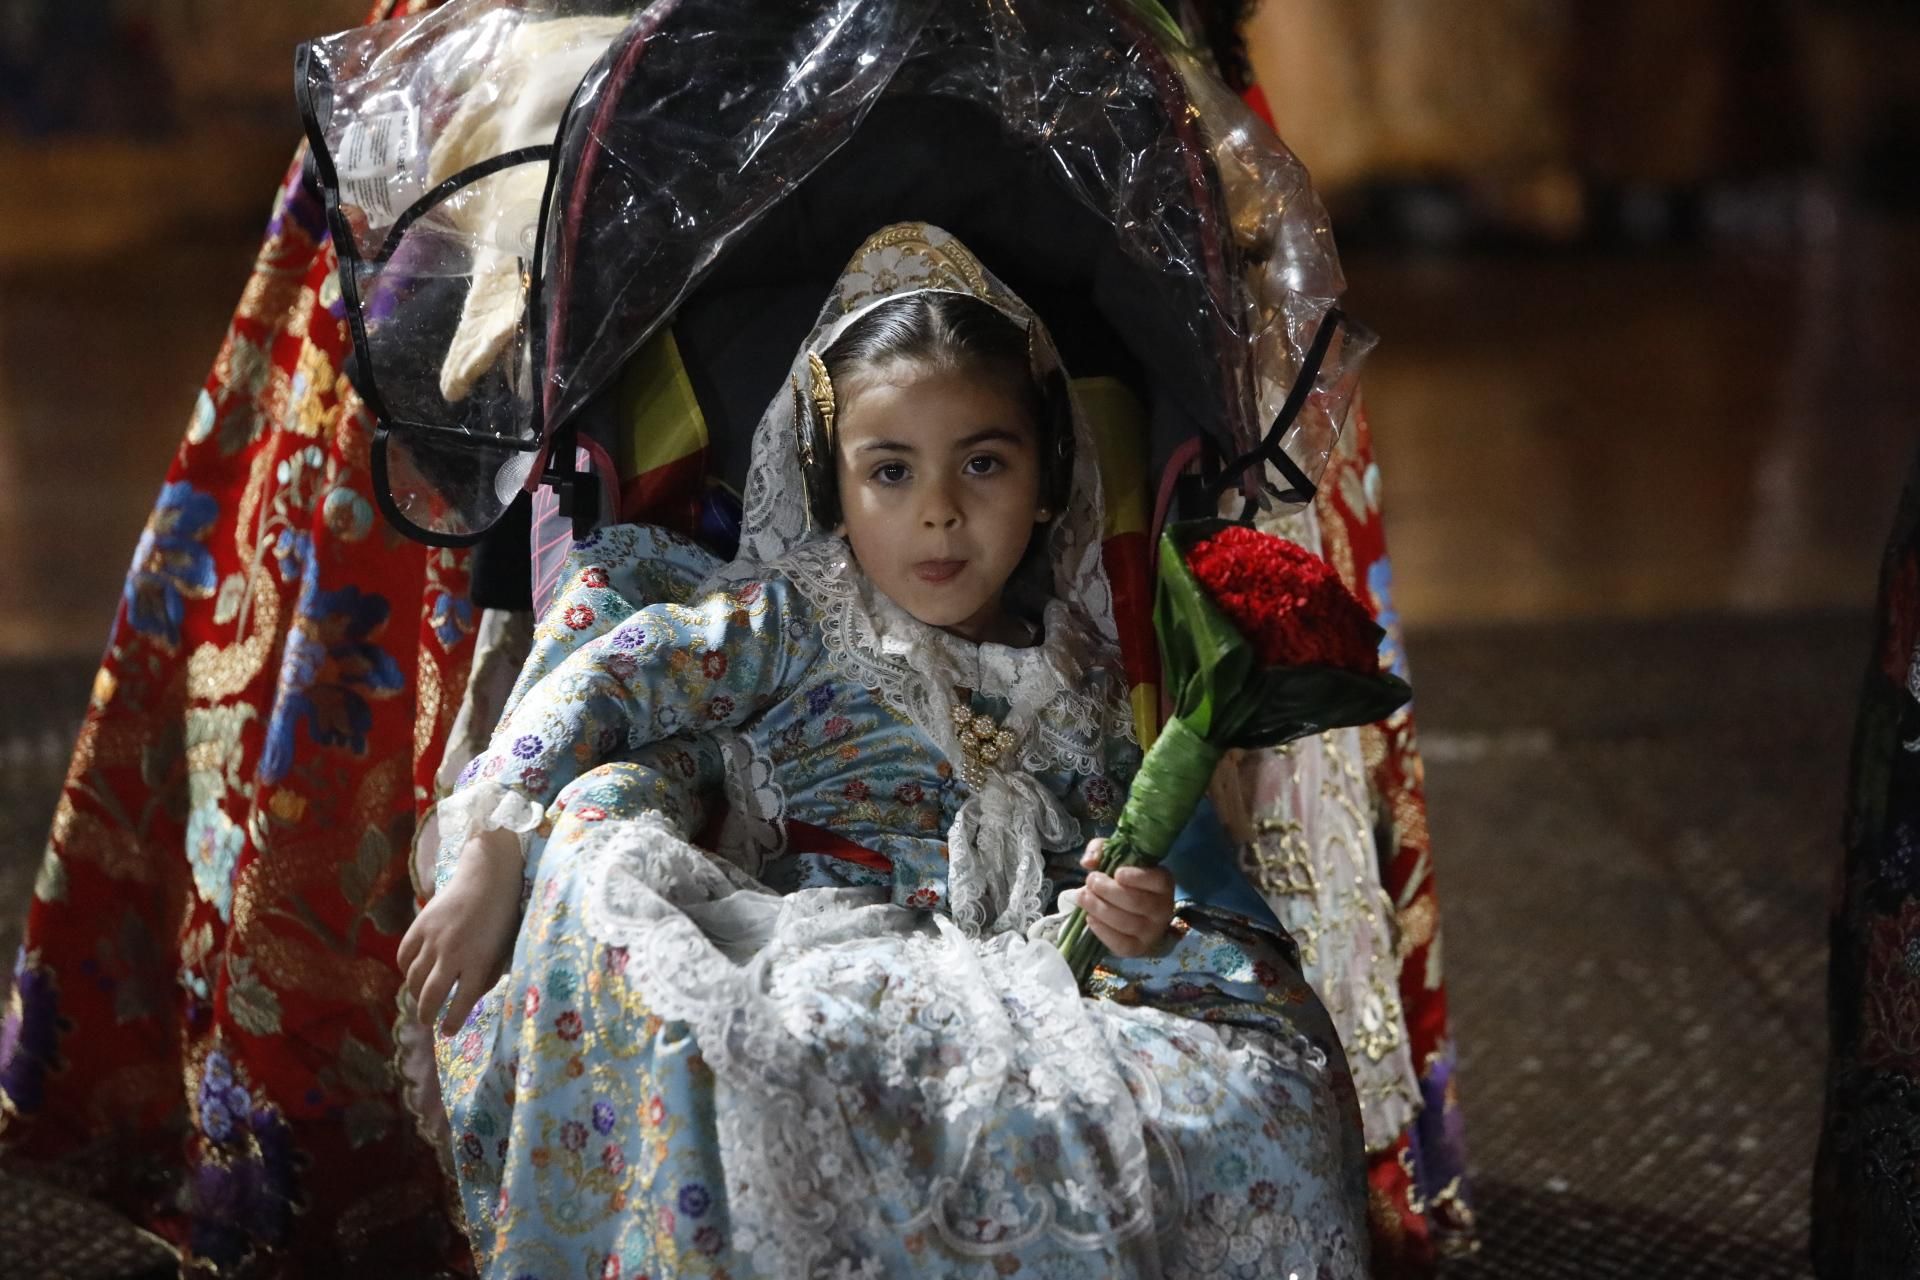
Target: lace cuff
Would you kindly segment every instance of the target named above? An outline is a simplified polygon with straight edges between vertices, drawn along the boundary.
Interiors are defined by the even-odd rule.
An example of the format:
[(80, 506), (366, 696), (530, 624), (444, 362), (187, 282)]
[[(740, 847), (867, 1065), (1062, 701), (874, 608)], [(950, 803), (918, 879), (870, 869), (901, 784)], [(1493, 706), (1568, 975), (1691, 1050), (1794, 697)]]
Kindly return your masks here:
[(415, 843), (415, 870), (422, 881), (429, 879), (436, 888), (449, 878), (467, 840), (485, 831), (500, 830), (514, 834), (524, 864), (528, 858), (533, 837), (545, 820), (545, 807), (524, 794), (489, 779), (477, 780), (443, 798), (429, 811), (422, 823)]

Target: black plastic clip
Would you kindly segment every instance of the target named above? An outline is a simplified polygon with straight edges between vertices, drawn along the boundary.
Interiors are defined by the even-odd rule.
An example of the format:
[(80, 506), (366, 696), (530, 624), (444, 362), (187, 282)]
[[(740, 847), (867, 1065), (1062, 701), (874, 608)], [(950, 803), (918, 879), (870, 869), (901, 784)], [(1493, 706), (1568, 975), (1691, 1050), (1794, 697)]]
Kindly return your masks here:
[(557, 431), (551, 440), (540, 482), (553, 489), (557, 497), (559, 513), (571, 519), (574, 539), (583, 539), (596, 528), (600, 518), (601, 493), (599, 479), (589, 471), (581, 471), (576, 464), (575, 428), (568, 426)]

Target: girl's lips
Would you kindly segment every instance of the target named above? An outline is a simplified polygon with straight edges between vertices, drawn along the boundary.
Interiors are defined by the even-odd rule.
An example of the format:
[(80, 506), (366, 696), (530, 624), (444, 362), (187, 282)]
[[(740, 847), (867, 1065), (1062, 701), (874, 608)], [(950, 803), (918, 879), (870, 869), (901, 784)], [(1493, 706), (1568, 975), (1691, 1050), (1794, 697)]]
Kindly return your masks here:
[(933, 584), (943, 583), (952, 579), (964, 568), (967, 562), (963, 560), (930, 560), (916, 563), (913, 567), (915, 575), (924, 581)]

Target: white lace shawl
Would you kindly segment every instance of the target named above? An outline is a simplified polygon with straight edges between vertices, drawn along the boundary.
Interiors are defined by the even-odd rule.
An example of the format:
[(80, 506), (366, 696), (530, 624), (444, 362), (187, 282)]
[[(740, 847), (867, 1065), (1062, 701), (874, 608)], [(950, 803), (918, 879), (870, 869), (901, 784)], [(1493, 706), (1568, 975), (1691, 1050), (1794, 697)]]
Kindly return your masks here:
[[(783, 574), (822, 611), (827, 650), (840, 670), (881, 695), (955, 762), (962, 759), (951, 716), (956, 685), (1003, 697), (1013, 704), (1004, 724), (1021, 739), (1019, 767), (996, 771), (963, 805), (949, 834), (949, 900), (957, 925), (976, 937), (1031, 928), (1044, 913), (1044, 852), (1065, 848), (1079, 832), (1059, 801), (1030, 775), (1055, 766), (1093, 773), (1101, 732), (1133, 736), (1123, 680), (1089, 681), (1093, 668), (1118, 664), (1112, 592), (1101, 557), (1104, 510), (1095, 440), (1077, 403), (1072, 414), (1075, 445), (1069, 503), (1050, 524), (1048, 543), (1054, 596), (1045, 609), (1043, 642), (1032, 651), (970, 643), (919, 622), (869, 586), (842, 541), (811, 527), (799, 460), (793, 396), (783, 385), (757, 426), (746, 484), (741, 544), (737, 558), (714, 576), (710, 588)], [(789, 377), (804, 387), (808, 356), (826, 350), (853, 321), (877, 304), (921, 291), (960, 292), (988, 302), (1029, 330), (1040, 367), (1057, 368), (1059, 359), (1040, 320), (948, 233), (924, 224), (900, 224), (877, 231), (857, 252), (790, 367)]]

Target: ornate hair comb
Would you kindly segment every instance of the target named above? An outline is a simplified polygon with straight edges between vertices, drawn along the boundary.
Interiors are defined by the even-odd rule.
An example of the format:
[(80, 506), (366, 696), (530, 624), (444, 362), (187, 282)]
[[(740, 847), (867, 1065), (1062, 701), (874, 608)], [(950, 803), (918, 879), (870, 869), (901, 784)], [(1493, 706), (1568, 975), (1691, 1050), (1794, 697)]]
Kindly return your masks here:
[(811, 380), (810, 393), (813, 404), (822, 421), (826, 438), (830, 443), (834, 431), (836, 408), (834, 388), (829, 372), (818, 354), (810, 351), (807, 356)]

